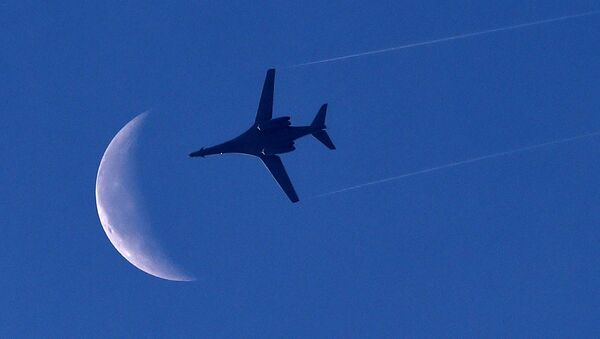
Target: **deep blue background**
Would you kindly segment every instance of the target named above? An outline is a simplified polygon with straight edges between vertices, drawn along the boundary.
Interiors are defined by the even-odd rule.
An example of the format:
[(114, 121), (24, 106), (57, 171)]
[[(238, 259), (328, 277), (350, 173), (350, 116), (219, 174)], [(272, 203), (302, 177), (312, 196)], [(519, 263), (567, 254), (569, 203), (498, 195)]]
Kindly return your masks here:
[[(322, 102), (329, 102), (328, 127), (338, 150), (331, 152), (310, 137), (299, 141), (297, 152), (282, 156), (302, 201), (292, 206), (257, 159), (236, 156), (189, 160), (186, 153), (240, 133), (253, 121), (265, 69), (600, 9), (596, 1), (434, 1), (349, 3), (332, 1), (272, 2), (201, 2), (175, 5), (164, 2), (66, 2), (42, 6), (25, 0), (0, 3), (0, 188), (0, 301), (0, 336), (70, 336), (317, 337), (486, 336), (582, 337), (600, 333), (600, 230), (599, 137), (454, 168), (318, 199), (305, 199), (328, 191), (469, 158), (600, 130), (600, 19), (594, 16), (339, 62), (292, 69), (280, 69), (276, 78), (275, 115), (291, 115), (295, 124), (309, 123)], [(141, 143), (140, 180), (145, 202), (169, 252), (199, 277), (194, 283), (171, 283), (143, 273), (124, 260), (108, 241), (97, 216), (94, 194), (95, 177), (102, 154), (115, 133), (134, 116), (152, 109)]]

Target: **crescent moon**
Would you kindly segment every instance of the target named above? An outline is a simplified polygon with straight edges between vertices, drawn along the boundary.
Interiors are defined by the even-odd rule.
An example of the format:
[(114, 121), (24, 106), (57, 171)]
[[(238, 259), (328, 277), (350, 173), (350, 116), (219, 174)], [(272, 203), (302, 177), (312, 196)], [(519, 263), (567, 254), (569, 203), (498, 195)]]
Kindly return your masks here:
[(164, 279), (176, 281), (190, 281), (195, 280), (180, 269), (165, 253), (160, 244), (153, 235), (150, 221), (145, 213), (137, 185), (134, 160), (134, 153), (136, 144), (147, 113), (147, 111), (134, 118), (121, 129), (112, 140), (106, 150), (101, 160), (97, 175), (95, 193), (98, 214), (105, 233), (116, 250), (128, 261), (136, 267), (149, 274)]

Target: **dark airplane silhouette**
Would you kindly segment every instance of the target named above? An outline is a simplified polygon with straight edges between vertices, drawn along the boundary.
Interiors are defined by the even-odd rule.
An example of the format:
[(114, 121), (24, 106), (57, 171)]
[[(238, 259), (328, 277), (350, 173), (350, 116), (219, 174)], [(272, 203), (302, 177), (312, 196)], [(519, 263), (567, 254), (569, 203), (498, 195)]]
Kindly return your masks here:
[(208, 155), (231, 153), (249, 154), (260, 158), (292, 202), (300, 201), (298, 197), (280, 158), (277, 154), (287, 153), (295, 150), (294, 141), (299, 138), (311, 134), (331, 150), (336, 149), (325, 129), (325, 121), (327, 104), (323, 104), (310, 126), (291, 126), (289, 115), (272, 119), (275, 69), (268, 69), (266, 76), (255, 121), (250, 128), (239, 136), (224, 143), (198, 150), (189, 154), (190, 157), (204, 157)]

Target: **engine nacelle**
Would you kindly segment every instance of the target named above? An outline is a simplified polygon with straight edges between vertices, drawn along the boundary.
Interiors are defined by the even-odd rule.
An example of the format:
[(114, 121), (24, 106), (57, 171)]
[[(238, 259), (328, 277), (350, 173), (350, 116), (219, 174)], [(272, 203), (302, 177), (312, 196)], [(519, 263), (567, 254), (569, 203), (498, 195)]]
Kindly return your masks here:
[(289, 116), (284, 116), (286, 117), (281, 117), (260, 123), (257, 127), (260, 131), (265, 131), (274, 130), (289, 126), (291, 125), (290, 118)]
[(290, 145), (281, 146), (275, 147), (275, 146), (263, 148), (261, 152), (264, 155), (273, 155), (291, 152), (292, 151), (296, 149), (294, 145), (292, 144)]

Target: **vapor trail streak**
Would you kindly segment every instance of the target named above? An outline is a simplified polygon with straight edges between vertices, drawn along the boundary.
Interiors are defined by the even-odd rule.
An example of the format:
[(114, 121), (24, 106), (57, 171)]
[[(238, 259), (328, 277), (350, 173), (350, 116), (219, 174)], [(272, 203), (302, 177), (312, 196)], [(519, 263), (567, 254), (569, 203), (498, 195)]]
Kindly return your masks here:
[(332, 58), (309, 62), (294, 65), (286, 67), (288, 69), (317, 64), (334, 62), (347, 59), (390, 52), (399, 50), (428, 45), (454, 40), (462, 39), (472, 37), (498, 32), (518, 29), (532, 26), (550, 23), (600, 14), (600, 10), (597, 10), (583, 13), (536, 21), (532, 22), (497, 28), (476, 32), (463, 34), (421, 42), (398, 46), (382, 49), (369, 51)]
[(512, 150), (487, 155), (465, 160), (450, 163), (413, 172), (378, 180), (365, 183), (314, 196), (313, 199), (332, 195), (344, 192), (355, 190), (369, 186), (380, 184), (392, 181), (432, 172), (459, 166), (468, 164), (488, 159), (511, 155), (522, 152), (529, 151), (541, 148), (573, 141), (600, 135), (600, 131), (598, 131), (576, 136), (562, 139), (543, 143), (529, 146)]

